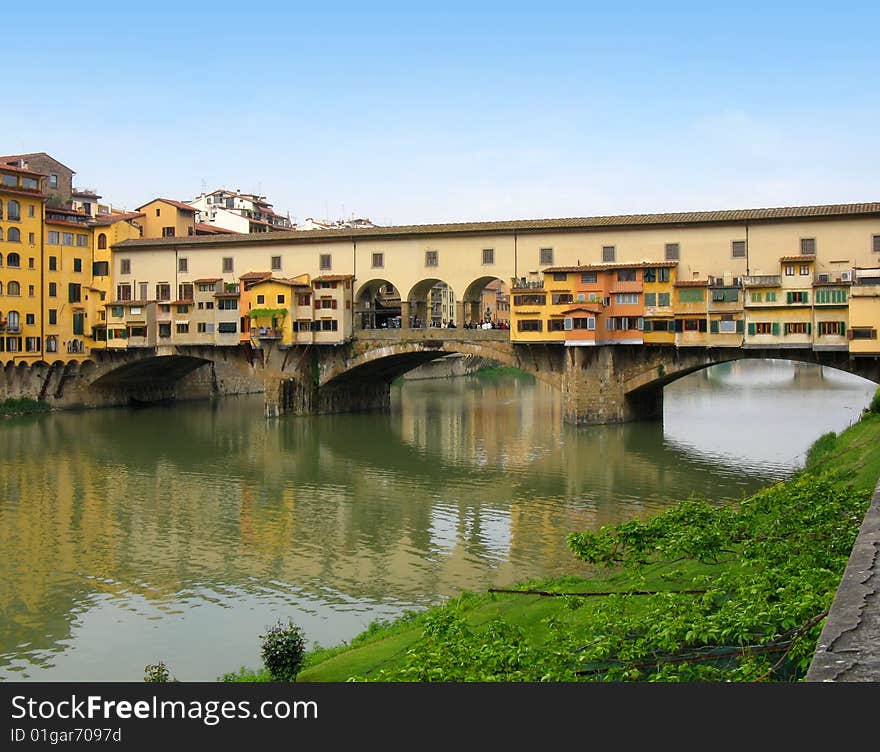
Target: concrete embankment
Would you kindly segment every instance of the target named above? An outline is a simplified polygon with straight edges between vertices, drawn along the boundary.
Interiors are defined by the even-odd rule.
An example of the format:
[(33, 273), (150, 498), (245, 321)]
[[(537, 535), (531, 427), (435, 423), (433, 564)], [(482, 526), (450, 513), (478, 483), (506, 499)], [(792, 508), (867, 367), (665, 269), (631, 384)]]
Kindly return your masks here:
[(864, 518), (844, 574), (831, 607), (805, 680), (809, 682), (880, 682), (880, 570), (880, 483), (878, 483), (868, 510)]

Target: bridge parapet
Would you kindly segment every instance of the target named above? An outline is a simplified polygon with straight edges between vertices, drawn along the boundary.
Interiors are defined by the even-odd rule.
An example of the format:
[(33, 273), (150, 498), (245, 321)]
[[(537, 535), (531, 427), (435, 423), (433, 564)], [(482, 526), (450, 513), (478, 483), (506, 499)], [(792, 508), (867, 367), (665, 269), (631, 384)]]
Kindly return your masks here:
[(365, 329), (356, 331), (354, 338), (358, 340), (373, 340), (399, 342), (412, 341), (420, 342), (425, 341), (461, 342), (485, 341), (504, 342), (510, 342), (510, 331), (501, 329), (471, 329), (449, 328), (402, 329), (392, 328), (390, 329)]

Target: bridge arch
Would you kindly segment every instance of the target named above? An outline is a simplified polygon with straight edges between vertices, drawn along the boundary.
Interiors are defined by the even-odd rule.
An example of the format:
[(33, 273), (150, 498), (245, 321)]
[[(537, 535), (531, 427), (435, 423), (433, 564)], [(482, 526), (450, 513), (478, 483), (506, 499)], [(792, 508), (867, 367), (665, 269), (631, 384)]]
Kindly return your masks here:
[(451, 320), (455, 322), (456, 326), (461, 326), (456, 320), (456, 303), (455, 292), (451, 285), (439, 277), (434, 277), (421, 280), (413, 285), (406, 297), (410, 315), (413, 320), (413, 328), (426, 328), (442, 326), (443, 322)]
[(139, 387), (169, 387), (199, 368), (213, 362), (205, 358), (191, 355), (172, 354), (174, 355), (152, 355), (128, 361), (106, 371), (91, 383), (92, 388)]
[(483, 275), (469, 283), (461, 297), (460, 301), (463, 320), (461, 324), (476, 323), (484, 320), (487, 312), (483, 304), (484, 293), (491, 290), (495, 301), (487, 301), (490, 317), (494, 321), (498, 323), (509, 323), (509, 306), (504, 306), (505, 292), (505, 283), (501, 278), (491, 275)]
[(359, 285), (355, 298), (354, 309), (354, 326), (355, 330), (364, 329), (392, 328), (399, 324), (401, 313), (401, 296), (398, 288), (386, 278), (375, 277)]

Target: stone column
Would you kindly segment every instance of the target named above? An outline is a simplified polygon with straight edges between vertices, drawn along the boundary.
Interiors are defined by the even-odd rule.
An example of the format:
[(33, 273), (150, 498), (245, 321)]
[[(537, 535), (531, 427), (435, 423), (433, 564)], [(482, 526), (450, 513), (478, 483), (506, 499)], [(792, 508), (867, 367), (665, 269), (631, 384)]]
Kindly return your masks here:
[(406, 329), (410, 329), (410, 303), (407, 301), (401, 301), (401, 328)]
[(646, 419), (655, 419), (662, 416), (662, 387), (649, 385), (627, 394), (625, 385), (628, 377), (644, 368), (639, 359), (644, 357), (642, 347), (634, 354), (625, 348), (607, 345), (592, 347), (566, 347), (565, 366), (562, 381), (563, 409), (565, 422), (580, 425), (617, 423)]
[(461, 328), (463, 327), (466, 321), (465, 315), (465, 311), (466, 303), (463, 301), (457, 301), (455, 305), (455, 321), (456, 327)]

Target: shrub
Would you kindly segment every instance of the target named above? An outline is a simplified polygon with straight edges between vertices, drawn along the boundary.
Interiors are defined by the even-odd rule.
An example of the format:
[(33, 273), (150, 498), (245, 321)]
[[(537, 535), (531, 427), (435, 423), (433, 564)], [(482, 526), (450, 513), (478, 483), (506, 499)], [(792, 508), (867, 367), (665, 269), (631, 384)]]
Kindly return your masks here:
[(145, 672), (144, 681), (151, 683), (163, 683), (173, 681), (170, 676), (167, 666), (160, 660), (157, 664), (150, 664), (145, 667)]
[(868, 409), (868, 411), (874, 414), (880, 414), (880, 387), (876, 390)]
[(262, 641), (262, 649), (261, 653), (264, 664), (273, 681), (284, 682), (294, 682), (303, 663), (305, 650), (305, 642), (303, 630), (288, 619), (286, 625), (279, 620), (275, 625), (267, 629), (267, 634), (261, 635)]

